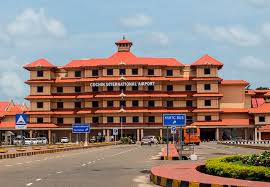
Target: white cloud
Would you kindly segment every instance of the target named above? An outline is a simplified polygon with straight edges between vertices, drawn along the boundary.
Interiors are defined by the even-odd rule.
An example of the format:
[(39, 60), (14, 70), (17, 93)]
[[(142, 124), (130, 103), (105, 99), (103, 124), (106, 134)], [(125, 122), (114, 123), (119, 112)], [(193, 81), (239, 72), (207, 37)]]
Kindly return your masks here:
[(247, 56), (240, 59), (240, 61), (239, 66), (244, 69), (255, 71), (259, 70), (261, 71), (265, 71), (263, 70), (268, 71), (270, 67), (269, 61), (268, 63), (260, 59), (253, 56)]
[(270, 23), (264, 23), (261, 28), (261, 31), (264, 36), (269, 39), (270, 39)]
[(195, 31), (206, 35), (211, 38), (211, 39), (216, 41), (225, 42), (238, 46), (246, 47), (251, 46), (256, 46), (260, 44), (262, 39), (260, 35), (253, 33), (242, 27), (238, 26), (224, 27), (226, 26), (217, 26), (211, 27), (207, 25), (196, 25), (195, 27)]
[(122, 18), (120, 21), (123, 26), (130, 27), (143, 27), (151, 24), (152, 22), (152, 18), (146, 15), (142, 14), (136, 14), (136, 15), (128, 17)]
[(269, 5), (270, 5), (270, 1), (268, 0), (242, 0), (245, 2), (251, 3), (250, 4), (255, 6), (258, 7), (265, 7)]
[(159, 32), (152, 32), (151, 35), (151, 40), (154, 44), (158, 44), (162, 46), (167, 46), (169, 44), (169, 40), (168, 36), (163, 33)]
[(14, 21), (7, 25), (7, 29), (6, 30), (8, 35), (15, 36), (21, 36), (25, 37), (26, 36), (31, 37), (36, 36), (38, 37), (43, 36), (62, 37), (66, 35), (66, 30), (64, 26), (59, 20), (52, 18), (47, 17), (43, 8), (36, 11), (32, 9), (27, 9), (24, 11), (19, 15), (18, 15)]

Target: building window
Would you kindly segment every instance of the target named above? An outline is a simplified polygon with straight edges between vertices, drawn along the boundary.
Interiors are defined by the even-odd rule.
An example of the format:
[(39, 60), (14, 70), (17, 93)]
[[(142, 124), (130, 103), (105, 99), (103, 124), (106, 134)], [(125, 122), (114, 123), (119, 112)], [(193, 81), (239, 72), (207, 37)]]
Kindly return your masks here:
[(148, 86), (148, 91), (154, 91), (154, 86)]
[(92, 76), (99, 76), (99, 72), (98, 69), (93, 69), (92, 72)]
[(93, 87), (92, 88), (93, 93), (94, 92), (98, 92), (99, 91), (99, 87), (95, 86)]
[(173, 85), (167, 85), (167, 91), (173, 91)]
[(155, 123), (155, 116), (149, 116), (148, 118), (148, 122), (151, 123)]
[(122, 120), (122, 123), (126, 123), (126, 117), (124, 116), (120, 116), (120, 123)]
[(193, 120), (192, 116), (186, 116), (186, 122), (188, 123), (192, 123), (193, 121)]
[(138, 107), (139, 105), (139, 101), (137, 100), (133, 100), (132, 103), (132, 107)]
[(76, 109), (80, 109), (81, 107), (81, 102), (75, 102), (74, 105)]
[(126, 69), (119, 69), (119, 75), (126, 75)]
[(173, 107), (173, 101), (166, 101), (166, 106), (169, 107)]
[(126, 86), (121, 86), (119, 87), (120, 91), (126, 91)]
[(205, 107), (206, 106), (211, 106), (211, 100), (204, 100)]
[(107, 69), (107, 75), (113, 75), (113, 69)]
[(166, 71), (167, 75), (168, 76), (173, 76), (173, 70), (168, 70)]
[(114, 122), (114, 118), (112, 116), (108, 116), (107, 119), (108, 124), (109, 123), (113, 123)]
[(259, 116), (259, 122), (265, 122), (265, 116)]
[(205, 116), (205, 121), (211, 121), (211, 116), (209, 115), (207, 116)]
[(75, 121), (74, 119), (75, 123), (81, 123), (81, 117), (75, 117), (75, 119), (74, 117)]
[(186, 103), (186, 107), (193, 107), (193, 101), (191, 100), (187, 100)]
[(99, 102), (97, 101), (92, 101), (92, 107), (95, 108), (99, 107)]
[(151, 100), (149, 101), (148, 102), (148, 107), (155, 107), (155, 101)]
[(134, 123), (138, 123), (139, 121), (139, 117), (137, 116), (133, 116), (132, 119), (133, 124)]
[(121, 100), (120, 102), (120, 106), (123, 107), (127, 106), (126, 105), (126, 101)]
[(43, 118), (42, 117), (38, 117), (37, 119), (37, 123), (43, 123)]
[(99, 123), (99, 117), (96, 117), (96, 116), (92, 118), (93, 123)]
[(61, 109), (65, 107), (62, 106), (64, 106), (63, 102), (57, 102), (57, 109)]
[(211, 69), (209, 68), (204, 68), (204, 74), (207, 75), (211, 74)]
[(59, 124), (63, 124), (64, 122), (63, 118), (57, 118), (57, 123)]
[(204, 90), (211, 90), (211, 84), (204, 84)]
[(192, 91), (192, 85), (185, 85), (185, 90), (188, 91)]
[(138, 91), (139, 90), (138, 86), (132, 86), (132, 91)]
[(107, 101), (107, 107), (113, 107), (114, 106), (114, 102), (112, 101)]
[(107, 89), (107, 91), (113, 91), (113, 86), (108, 86)]
[(154, 75), (154, 69), (148, 69), (148, 75)]
[(43, 102), (37, 102), (37, 108), (43, 108)]
[(75, 86), (75, 93), (80, 93), (81, 91), (81, 87), (79, 86)]
[(43, 86), (38, 86), (37, 88), (37, 92), (40, 93), (44, 92), (43, 91)]
[(57, 93), (63, 93), (63, 87), (57, 87)]
[(75, 71), (75, 77), (81, 77), (81, 71)]
[(132, 71), (132, 75), (138, 75), (138, 69), (134, 69), (133, 67)]
[(42, 71), (37, 71), (37, 77), (43, 77), (44, 76), (44, 72)]

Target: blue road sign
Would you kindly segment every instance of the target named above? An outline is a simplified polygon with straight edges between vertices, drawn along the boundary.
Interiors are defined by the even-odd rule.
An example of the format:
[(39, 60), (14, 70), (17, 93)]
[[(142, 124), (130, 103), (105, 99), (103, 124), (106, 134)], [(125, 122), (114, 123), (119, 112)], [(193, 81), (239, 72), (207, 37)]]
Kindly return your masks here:
[(172, 126), (171, 129), (171, 134), (176, 134), (176, 126)]
[(186, 124), (186, 114), (163, 114), (163, 126), (185, 126)]
[(73, 124), (72, 127), (72, 133), (89, 133), (90, 131), (90, 124)]
[(119, 129), (115, 128), (113, 130), (113, 135), (117, 136), (118, 134), (118, 130)]
[(15, 129), (27, 129), (27, 115), (25, 114), (16, 114), (15, 116), (16, 120), (16, 124)]

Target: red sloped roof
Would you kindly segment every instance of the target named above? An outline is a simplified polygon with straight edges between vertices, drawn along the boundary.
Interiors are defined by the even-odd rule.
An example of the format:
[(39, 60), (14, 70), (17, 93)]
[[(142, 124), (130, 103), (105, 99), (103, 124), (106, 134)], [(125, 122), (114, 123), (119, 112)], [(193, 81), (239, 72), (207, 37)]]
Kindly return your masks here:
[(10, 104), (12, 102), (0, 102), (0, 112), (1, 112), (5, 111)]
[(265, 102), (264, 98), (252, 98), (251, 102), (252, 104), (252, 108), (256, 108), (264, 104)]
[(248, 111), (251, 113), (270, 113), (270, 103), (263, 103), (263, 104), (259, 106), (256, 108), (252, 108)]
[(245, 90), (245, 94), (250, 95), (255, 95), (256, 93), (255, 94), (254, 90)]
[(131, 43), (131, 44), (133, 43), (125, 39), (121, 39), (123, 40), (120, 40), (114, 43), (116, 44), (127, 43)]
[(28, 69), (26, 68), (41, 67), (51, 68), (55, 67), (55, 66), (45, 59), (44, 58), (40, 58), (42, 59), (39, 59), (31, 63), (24, 66), (24, 68)]
[(214, 58), (210, 56), (207, 54), (197, 60), (190, 65), (194, 66), (198, 66), (211, 65), (219, 66), (221, 68), (223, 65), (224, 64)]
[(221, 84), (226, 85), (245, 85), (246, 86), (250, 84), (246, 81), (244, 80), (223, 80), (222, 79)]
[(250, 124), (249, 121), (249, 119), (223, 119), (220, 121), (199, 121), (192, 123), (192, 125), (197, 126), (220, 126), (218, 125), (223, 126), (245, 126)]
[(265, 94), (263, 95), (266, 96), (270, 96), (270, 91)]
[(138, 57), (133, 54), (134, 53), (128, 52), (116, 52), (111, 56), (107, 58), (92, 59), (78, 60), (73, 60), (69, 63), (64, 66), (64, 68), (75, 68), (89, 66), (93, 66), (112, 65), (119, 65), (123, 64), (130, 65), (153, 65), (172, 66), (184, 66), (182, 63), (178, 61), (174, 58), (150, 58)]
[(270, 132), (270, 125), (265, 125), (261, 127), (257, 130), (260, 132)]
[(223, 113), (248, 113), (249, 109), (245, 108), (223, 108), (221, 109)]

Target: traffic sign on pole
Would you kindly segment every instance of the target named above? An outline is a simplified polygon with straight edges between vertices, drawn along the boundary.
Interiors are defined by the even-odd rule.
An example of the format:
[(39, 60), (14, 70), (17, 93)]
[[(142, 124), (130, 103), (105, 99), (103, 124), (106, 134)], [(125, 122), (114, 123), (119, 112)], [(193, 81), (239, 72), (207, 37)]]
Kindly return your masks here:
[(186, 124), (186, 114), (163, 114), (163, 126), (185, 126)]
[(176, 134), (176, 126), (172, 126), (171, 129), (171, 134)]
[(16, 117), (16, 124), (15, 129), (27, 129), (27, 115), (25, 114), (16, 114), (15, 119)]
[(90, 131), (90, 124), (72, 124), (72, 133), (89, 133)]
[(117, 128), (113, 128), (113, 134), (114, 136), (118, 135), (118, 129)]

